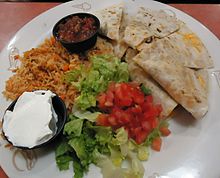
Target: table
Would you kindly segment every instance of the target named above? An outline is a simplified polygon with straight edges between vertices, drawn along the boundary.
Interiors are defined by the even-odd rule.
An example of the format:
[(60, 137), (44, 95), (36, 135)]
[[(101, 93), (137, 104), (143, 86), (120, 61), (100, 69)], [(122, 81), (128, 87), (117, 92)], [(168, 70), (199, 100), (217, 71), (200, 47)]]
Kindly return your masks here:
[[(0, 2), (0, 22), (1, 26), (0, 35), (0, 52), (3, 48), (15, 34), (21, 27), (36, 16), (45, 11), (60, 4), (61, 3), (47, 3), (19, 2)], [(220, 39), (220, 4), (169, 4), (172, 6), (183, 11), (184, 12), (190, 15), (202, 23)], [(0, 178), (7, 178), (3, 170), (0, 167)]]

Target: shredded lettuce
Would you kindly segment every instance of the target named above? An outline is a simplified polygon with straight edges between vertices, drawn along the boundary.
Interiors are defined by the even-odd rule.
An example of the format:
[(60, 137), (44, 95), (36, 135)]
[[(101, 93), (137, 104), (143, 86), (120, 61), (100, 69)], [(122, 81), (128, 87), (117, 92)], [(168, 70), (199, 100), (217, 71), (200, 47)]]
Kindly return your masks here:
[(116, 145), (121, 145), (127, 143), (128, 139), (128, 134), (122, 126), (121, 128), (120, 128), (116, 130), (115, 140), (116, 144), (115, 142)]
[(83, 178), (83, 174), (86, 170), (81, 163), (77, 156), (75, 152), (68, 143), (66, 139), (62, 139), (56, 149), (55, 153), (56, 157), (56, 161), (57, 165), (60, 170), (68, 170), (70, 166), (70, 163), (73, 162), (74, 173), (74, 178)]
[[(74, 178), (83, 178), (83, 176), (88, 170), (89, 166), (91, 163), (95, 164), (100, 167), (104, 177), (108, 178), (113, 177), (130, 178), (128, 177), (138, 178), (143, 174), (142, 172), (143, 170), (140, 162), (138, 162), (137, 151), (138, 149), (136, 144), (135, 147), (136, 147), (135, 152), (128, 149), (130, 140), (128, 139), (128, 135), (124, 128), (120, 128), (114, 132), (112, 131), (111, 127), (107, 127), (97, 126), (94, 123), (95, 114), (88, 111), (77, 110), (75, 107), (74, 112), (77, 116), (73, 114), (69, 115), (69, 120), (66, 124), (64, 128), (64, 134), (66, 139), (60, 143), (56, 150), (56, 161), (58, 166), (60, 170), (65, 170), (69, 168), (70, 162), (73, 162), (74, 172)], [(123, 162), (128, 157), (130, 161), (130, 168), (122, 168), (121, 166)], [(122, 151), (124, 147), (126, 151)]]
[(74, 178), (82, 178), (84, 174), (84, 169), (82, 165), (78, 159), (74, 159), (73, 162), (73, 167), (74, 171), (75, 175), (74, 173)]
[(75, 70), (67, 72), (64, 78), (66, 82), (70, 83), (74, 86), (80, 91), (80, 95), (76, 99), (76, 105), (82, 109), (83, 110), (96, 106), (96, 96), (101, 92), (105, 91), (107, 88), (110, 81), (121, 82), (128, 82), (129, 78), (129, 74), (127, 64), (124, 62), (122, 62), (117, 58), (110, 55), (98, 55), (100, 56), (95, 56), (91, 57), (90, 62), (91, 60), (91, 67), (86, 69), (84, 68), (86, 67), (82, 67), (78, 70)]
[(96, 139), (99, 143), (99, 144), (104, 145), (109, 143), (110, 141), (111, 143), (113, 132), (112, 134), (112, 129), (110, 127), (94, 126), (93, 125), (93, 129), (97, 132), (96, 133), (95, 137)]
[[(154, 129), (148, 136), (144, 143), (137, 145), (134, 140), (128, 138), (128, 132), (122, 127), (116, 130), (112, 130), (112, 127), (95, 126), (95, 121), (100, 113), (96, 106), (96, 98), (98, 94), (106, 90), (110, 81), (119, 82), (128, 82), (129, 78), (129, 75), (126, 63), (121, 62), (118, 58), (108, 55), (102, 55), (98, 56), (94, 56), (89, 59), (91, 62), (91, 66), (86, 68), (81, 65), (80, 69), (67, 72), (65, 76), (65, 81), (72, 84), (81, 94), (76, 98), (74, 106), (63, 131), (64, 137), (58, 145), (56, 149), (56, 163), (60, 170), (68, 170), (71, 162), (73, 164), (74, 174), (74, 178), (83, 178), (84, 174), (87, 173), (90, 164), (94, 164), (100, 167), (104, 178), (110, 178), (114, 177), (121, 178), (142, 178), (144, 175), (144, 167), (140, 161), (147, 160), (149, 156), (149, 152), (148, 148), (156, 137), (161, 136), (160, 127), (169, 125), (166, 120), (162, 120), (157, 128)], [(152, 92), (141, 84), (141, 90), (147, 95)], [(124, 160), (127, 160), (127, 167), (122, 167)]]
[[(69, 169), (70, 162), (73, 162), (74, 174), (74, 178), (83, 178), (84, 174), (87, 173), (90, 164), (92, 163), (100, 167), (104, 178), (110, 178), (114, 177), (121, 178), (142, 178), (144, 174), (144, 167), (140, 161), (147, 160), (149, 156), (149, 152), (148, 147), (152, 142), (154, 138), (161, 135), (159, 128), (168, 124), (166, 120), (164, 120), (159, 124), (158, 128), (154, 129), (149, 135), (145, 142), (141, 145), (137, 145), (133, 140), (128, 138), (128, 134), (123, 127), (118, 129), (114, 131), (110, 127), (106, 127), (100, 126), (95, 125), (95, 121), (99, 113), (93, 113), (89, 111), (85, 111), (78, 109), (80, 108), (73, 108), (73, 114), (69, 115), (69, 119), (64, 128), (64, 132), (65, 138), (59, 145), (56, 150), (56, 159), (57, 165), (60, 170), (65, 170)], [(127, 160), (127, 168), (122, 167), (124, 160)]]
[(72, 112), (75, 114), (71, 116), (75, 117), (80, 118), (88, 120), (92, 122), (95, 122), (96, 120), (96, 119), (100, 113), (101, 112), (92, 112), (85, 110), (80, 110), (76, 107), (74, 106), (72, 110)]
[(72, 120), (66, 124), (65, 125), (64, 130), (64, 134), (66, 133), (68, 135), (74, 134), (76, 136), (80, 136), (82, 131), (83, 121), (82, 119), (74, 119), (76, 120)]
[(110, 151), (111, 155), (110, 153), (110, 158), (114, 166), (119, 167), (121, 167), (122, 162), (124, 158), (121, 152), (119, 147), (117, 146), (111, 145), (110, 147)]
[(60, 170), (68, 170), (69, 169), (69, 165), (70, 163), (73, 159), (71, 156), (67, 155), (64, 155), (60, 156), (56, 158), (56, 162)]
[(136, 153), (130, 151), (128, 154), (128, 157), (130, 158), (131, 166), (131, 170), (133, 175), (134, 173), (134, 177), (138, 178), (142, 178), (144, 174), (144, 170), (145, 171), (143, 166), (141, 162), (137, 157)]
[[(96, 126), (89, 120), (94, 120), (90, 118), (89, 112), (85, 112), (83, 115), (83, 111), (77, 111), (77, 116), (83, 116), (81, 118), (71, 115), (69, 120), (66, 124), (63, 132), (67, 139), (58, 146), (56, 150), (56, 158), (57, 164), (60, 170), (65, 170), (69, 168), (69, 163), (73, 160), (74, 173), (76, 178), (82, 178), (84, 174), (88, 171), (88, 168), (91, 163), (96, 163), (96, 152), (99, 152), (101, 154), (111, 154), (107, 143), (111, 141), (113, 134), (111, 128), (106, 127)], [(94, 118), (94, 113), (91, 113), (91, 117)], [(74, 153), (75, 157), (71, 157), (72, 153)]]
[(60, 170), (67, 170), (69, 169), (69, 165), (70, 163), (73, 159), (68, 153), (72, 151), (70, 146), (67, 144), (66, 140), (62, 140), (56, 149), (55, 153), (56, 157), (56, 161), (57, 165), (58, 166)]
[(140, 87), (142, 92), (146, 95), (150, 95), (152, 93), (150, 89), (145, 87), (142, 83)]
[(139, 160), (143, 161), (148, 160), (149, 154), (148, 147), (144, 146), (143, 147), (142, 145), (138, 147), (137, 156)]
[(58, 146), (56, 149), (55, 153), (56, 157), (57, 157), (61, 156), (70, 151), (71, 151), (71, 147), (66, 143), (68, 142), (62, 141)]

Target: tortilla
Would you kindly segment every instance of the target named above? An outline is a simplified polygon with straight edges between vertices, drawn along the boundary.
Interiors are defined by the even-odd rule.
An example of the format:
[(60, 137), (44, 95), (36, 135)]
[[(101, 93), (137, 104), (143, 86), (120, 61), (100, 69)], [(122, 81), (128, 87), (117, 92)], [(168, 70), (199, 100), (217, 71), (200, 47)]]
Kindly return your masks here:
[(163, 10), (154, 10), (141, 7), (143, 8), (140, 8), (137, 14), (136, 19), (145, 24), (149, 29), (149, 30), (153, 35), (154, 36), (158, 38), (162, 38), (168, 36), (178, 30), (179, 30), (180, 27), (178, 19), (176, 18), (174, 12), (173, 15), (170, 15)]
[(126, 52), (125, 59), (125, 60), (129, 65), (132, 61), (133, 63), (133, 59), (137, 54), (139, 52), (131, 48), (128, 48)]
[(154, 103), (157, 104), (161, 104), (163, 109), (163, 110), (160, 115), (160, 117), (165, 118), (170, 115), (170, 114), (174, 109), (177, 105), (177, 103), (168, 95), (166, 91), (164, 91), (156, 81), (149, 75), (139, 66), (131, 59), (136, 55), (136, 54), (135, 50), (131, 49), (131, 48), (127, 50), (125, 58), (128, 64), (128, 68), (130, 75), (131, 79), (136, 82), (141, 83), (147, 88), (148, 88), (152, 91), (152, 95), (154, 99)]
[(119, 40), (115, 41), (113, 41), (111, 42), (113, 46), (114, 52), (114, 53), (118, 58), (122, 58), (123, 57), (125, 53), (128, 48), (128, 46), (123, 40), (125, 29), (126, 27), (129, 23), (129, 18), (128, 14), (123, 13), (122, 17), (121, 24), (119, 32)]
[(126, 27), (124, 36), (123, 40), (131, 47), (134, 49), (143, 42), (145, 42), (147, 39), (152, 37), (152, 34), (142, 22), (134, 21), (133, 21)]
[(205, 69), (201, 69), (196, 71), (195, 70), (195, 74), (200, 83), (202, 87), (203, 92), (207, 95), (205, 96), (208, 96), (209, 86), (209, 78), (208, 71)]
[(115, 56), (116, 56), (120, 59), (123, 57), (128, 47), (128, 46), (124, 41), (120, 40), (117, 42), (113, 41), (112, 44)]
[(208, 110), (208, 103), (207, 94), (201, 84), (201, 82), (198, 78), (195, 71), (189, 68), (187, 68), (180, 64), (181, 63), (171, 61), (164, 57), (163, 60), (146, 60), (134, 59), (137, 63), (161, 85), (171, 96), (197, 119), (201, 119), (205, 115)]
[[(170, 35), (170, 36), (166, 38), (168, 42), (170, 45), (165, 48), (164, 50), (168, 50), (173, 53), (177, 55), (178, 58), (183, 61), (184, 65), (191, 68), (210, 68), (214, 66), (213, 62), (208, 52), (208, 51), (199, 37), (189, 29), (185, 23), (182, 23), (181, 27), (179, 31)], [(176, 48), (171, 49), (173, 45)]]
[(137, 46), (146, 41), (150, 38), (154, 37), (161, 38), (168, 36), (173, 33), (179, 29), (179, 22), (176, 18), (175, 16), (171, 16), (166, 13), (166, 12), (162, 10), (158, 11), (149, 9), (145, 9), (144, 7), (140, 8), (136, 16), (126, 28), (125, 31), (124, 41), (130, 46), (135, 49), (136, 49)]
[(104, 35), (113, 40), (119, 40), (119, 33), (122, 16), (124, 5), (123, 3), (119, 3), (121, 4), (117, 4), (104, 9), (96, 12), (94, 14), (99, 18), (100, 22), (100, 33)]
[(162, 39), (155, 39), (151, 44), (143, 43), (136, 48), (141, 51), (141, 54), (142, 58), (149, 59), (155, 58), (155, 57), (159, 58), (160, 54), (161, 54), (166, 57), (173, 60), (177, 60), (185, 66), (190, 68), (194, 68), (198, 69), (203, 68), (209, 68), (213, 67), (213, 62), (206, 48), (202, 42), (197, 35), (190, 30), (185, 24), (182, 24), (180, 30)]

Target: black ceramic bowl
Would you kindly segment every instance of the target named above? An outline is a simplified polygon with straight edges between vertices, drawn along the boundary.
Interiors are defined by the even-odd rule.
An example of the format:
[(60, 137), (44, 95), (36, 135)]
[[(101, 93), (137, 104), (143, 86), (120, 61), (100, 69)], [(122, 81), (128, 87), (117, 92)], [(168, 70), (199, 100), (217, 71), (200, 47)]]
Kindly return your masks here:
[[(88, 49), (92, 48), (95, 44), (97, 39), (97, 35), (100, 28), (100, 23), (99, 19), (95, 16), (91, 14), (87, 13), (76, 13), (67, 16), (58, 21), (53, 28), (53, 32), (52, 30), (53, 35), (57, 41), (58, 41), (71, 53), (77, 53), (88, 50)], [(62, 38), (59, 32), (60, 28), (62, 28), (61, 26), (65, 25), (67, 21), (74, 17), (74, 16), (78, 17), (81, 19), (87, 18), (91, 18), (94, 19), (94, 24), (93, 24), (95, 28), (91, 34), (83, 39), (79, 40), (74, 40), (76, 41), (72, 42), (62, 39)], [(71, 33), (71, 30), (70, 31)]]
[[(60, 133), (62, 133), (63, 129), (67, 119), (67, 110), (65, 104), (61, 98), (57, 95), (53, 97), (52, 98), (52, 104), (56, 113), (58, 117), (58, 120), (56, 124), (57, 128), (57, 130), (53, 137), (52, 137), (48, 140), (42, 143), (31, 148), (20, 146), (14, 146), (18, 148), (31, 150), (32, 149), (40, 148), (47, 145), (51, 143), (57, 138)], [(14, 111), (13, 110), (15, 105), (17, 101), (17, 99), (13, 101), (6, 110)], [(5, 135), (4, 130), (2, 130), (2, 132), (5, 138), (9, 143), (13, 145), (8, 139)], [(4, 125), (4, 118), (3, 120), (2, 119)]]

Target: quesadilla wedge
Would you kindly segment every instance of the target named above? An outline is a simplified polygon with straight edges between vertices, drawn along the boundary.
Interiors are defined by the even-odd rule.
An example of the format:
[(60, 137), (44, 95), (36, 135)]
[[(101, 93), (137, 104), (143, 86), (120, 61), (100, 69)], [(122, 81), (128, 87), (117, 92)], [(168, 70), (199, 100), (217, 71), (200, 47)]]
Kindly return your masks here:
[[(180, 60), (184, 61), (184, 65), (191, 68), (211, 68), (214, 66), (213, 61), (210, 56), (205, 46), (199, 37), (193, 32), (189, 29), (185, 23), (182, 23), (180, 30), (172, 34), (168, 37), (166, 39), (170, 45), (171, 46), (167, 46), (166, 50), (168, 50), (175, 54), (176, 53), (178, 58), (182, 58)], [(174, 50), (171, 50), (172, 46), (175, 46)]]
[(180, 27), (178, 19), (176, 18), (174, 13), (171, 15), (170, 15), (163, 10), (154, 10), (142, 7), (141, 7), (138, 12), (136, 18), (137, 19), (143, 23), (147, 26), (149, 30), (154, 36), (158, 38), (162, 38), (168, 36), (178, 30), (179, 30)]
[(117, 41), (113, 41), (112, 44), (115, 56), (116, 56), (121, 59), (124, 55), (128, 47), (128, 46), (124, 41), (120, 40), (119, 41), (115, 42)]
[(205, 68), (209, 68), (213, 67), (213, 62), (206, 48), (202, 42), (197, 35), (190, 30), (185, 24), (182, 24), (180, 30), (164, 38), (160, 39), (155, 39), (151, 44), (143, 43), (136, 48), (141, 51), (141, 55), (143, 59), (143, 55), (146, 59), (151, 59), (160, 54), (170, 59), (179, 61), (181, 64), (187, 67), (192, 68), (198, 69)]
[(142, 83), (145, 87), (150, 89), (152, 93), (152, 95), (154, 99), (154, 103), (157, 104), (161, 104), (163, 109), (163, 110), (160, 115), (161, 118), (165, 118), (170, 115), (170, 114), (174, 109), (177, 105), (177, 103), (169, 96), (167, 92), (163, 90), (159, 84), (137, 64), (131, 59), (136, 55), (136, 51), (130, 48), (129, 48), (126, 53), (125, 58), (128, 64), (128, 68), (132, 81), (139, 82), (137, 83)]
[(173, 33), (179, 29), (179, 22), (176, 18), (175, 16), (171, 16), (166, 13), (166, 12), (162, 10), (158, 11), (149, 9), (145, 9), (144, 7), (140, 8), (136, 16), (126, 28), (125, 31), (124, 41), (130, 46), (136, 50), (137, 46), (146, 41), (147, 41), (153, 37), (162, 38), (168, 36)]
[(111, 44), (112, 43), (114, 51), (114, 53), (118, 58), (122, 58), (124, 55), (128, 47), (128, 46), (123, 40), (125, 29), (127, 25), (128, 25), (130, 20), (129, 21), (129, 16), (127, 14), (123, 13), (122, 16), (120, 28), (119, 33), (119, 39), (117, 41), (113, 40), (112, 40)]
[(119, 31), (121, 23), (122, 16), (124, 5), (125, 4), (121, 3), (109, 7), (99, 11), (96, 11), (94, 14), (99, 18), (101, 27), (100, 28), (100, 33), (104, 35), (113, 40), (119, 40)]
[(206, 96), (208, 95), (209, 87), (209, 77), (207, 69), (200, 69), (198, 70), (197, 71), (196, 69), (195, 74), (201, 85), (201, 89), (203, 90), (204, 94), (206, 94)]
[(123, 40), (131, 47), (134, 49), (143, 42), (145, 42), (149, 37), (150, 39), (153, 35), (152, 34), (142, 22), (137, 21), (133, 21), (126, 27)]
[(169, 60), (167, 58), (163, 58), (163, 60), (142, 60), (138, 59), (134, 59), (139, 65), (159, 83), (170, 95), (175, 100), (180, 104), (188, 111), (197, 119), (201, 119), (205, 115), (208, 110), (208, 105), (207, 92), (205, 92), (204, 88), (201, 84), (201, 82), (198, 78), (195, 71), (180, 64), (180, 63)]

